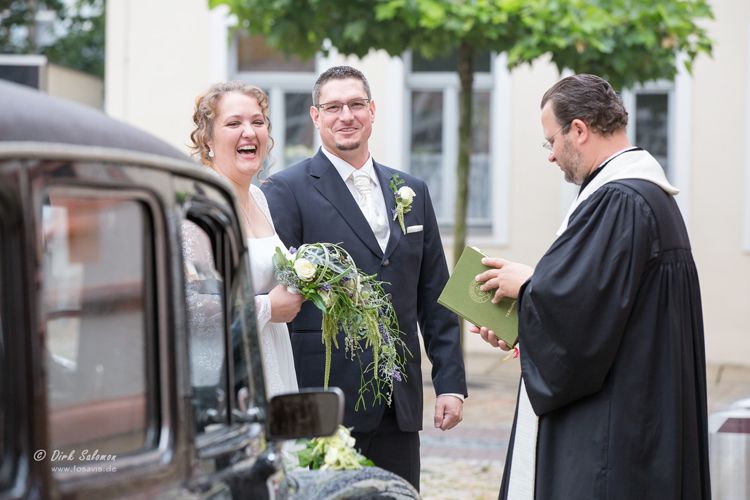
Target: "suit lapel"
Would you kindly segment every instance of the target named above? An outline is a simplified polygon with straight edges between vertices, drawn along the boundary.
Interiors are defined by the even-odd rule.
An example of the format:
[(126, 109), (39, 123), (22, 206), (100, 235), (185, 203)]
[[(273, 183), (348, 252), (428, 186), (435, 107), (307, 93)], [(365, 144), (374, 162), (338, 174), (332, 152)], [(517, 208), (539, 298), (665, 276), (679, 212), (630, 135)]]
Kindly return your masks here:
[(358, 237), (377, 257), (382, 258), (383, 253), (372, 230), (348, 188), (337, 171), (320, 150), (311, 165), (310, 173), (312, 177), (317, 178), (313, 183), (314, 187), (333, 205)]
[(395, 195), (389, 185), (392, 173), (389, 169), (373, 161), (373, 167), (377, 174), (386, 205), (386, 211), (390, 226), (390, 237), (385, 252), (385, 258), (389, 258), (399, 243), (403, 235), (398, 221), (393, 221), (393, 210), (396, 206)]

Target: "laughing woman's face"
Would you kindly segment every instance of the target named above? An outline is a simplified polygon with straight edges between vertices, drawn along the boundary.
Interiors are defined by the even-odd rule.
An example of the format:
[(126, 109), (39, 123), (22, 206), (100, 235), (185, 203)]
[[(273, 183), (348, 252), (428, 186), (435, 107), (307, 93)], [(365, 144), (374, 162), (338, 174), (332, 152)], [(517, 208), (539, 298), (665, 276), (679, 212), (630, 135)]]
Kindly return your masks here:
[(255, 98), (238, 92), (230, 92), (222, 97), (217, 106), (217, 113), (213, 123), (212, 139), (207, 142), (214, 154), (212, 165), (217, 171), (229, 179), (237, 183), (246, 183), (248, 178), (252, 179), (262, 168), (268, 146), (269, 138), (268, 124), (260, 106)]

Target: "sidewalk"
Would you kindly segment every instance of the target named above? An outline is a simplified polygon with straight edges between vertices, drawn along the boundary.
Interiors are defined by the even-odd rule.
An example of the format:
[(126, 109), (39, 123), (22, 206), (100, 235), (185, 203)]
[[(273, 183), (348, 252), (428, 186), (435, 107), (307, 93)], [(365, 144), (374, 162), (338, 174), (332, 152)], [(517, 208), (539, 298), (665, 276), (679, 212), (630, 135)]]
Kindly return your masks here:
[[(435, 429), (432, 422), (434, 414), (434, 393), (430, 380), (430, 364), (423, 356), (423, 378), (425, 382), (425, 400), (424, 429), (421, 433), (421, 454), (422, 460), (421, 493), (424, 500), (493, 500), (497, 498), (513, 418), (520, 371), (518, 360), (501, 361), (504, 355), (501, 351), (467, 341), (466, 366), (470, 396), (464, 406), (464, 420), (458, 427), (446, 432)], [(708, 407), (709, 414), (726, 407), (738, 399), (750, 397), (750, 366), (712, 365), (707, 368)]]

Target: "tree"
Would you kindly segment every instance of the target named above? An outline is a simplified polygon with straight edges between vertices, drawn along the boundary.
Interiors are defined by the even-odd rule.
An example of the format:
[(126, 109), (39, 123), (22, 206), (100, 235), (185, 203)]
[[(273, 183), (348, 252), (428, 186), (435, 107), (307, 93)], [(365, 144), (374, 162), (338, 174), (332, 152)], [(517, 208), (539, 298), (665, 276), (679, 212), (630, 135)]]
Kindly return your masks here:
[(699, 53), (711, 54), (712, 46), (705, 30), (697, 21), (713, 18), (706, 0), (661, 0), (655, 3), (636, 0), (238, 0), (209, 0), (210, 7), (225, 4), (238, 19), (240, 29), (265, 36), (269, 45), (286, 53), (305, 57), (334, 48), (344, 55), (364, 56), (372, 49), (382, 49), (397, 57), (410, 48), (429, 58), (455, 51), (458, 55), (457, 70), (460, 82), (460, 118), (453, 256), (456, 261), (465, 245), (472, 115), (473, 59), (478, 52), (506, 53), (509, 69), (548, 56), (561, 73), (564, 69), (599, 74), (619, 89), (650, 80), (674, 78), (680, 56), (688, 70)]
[[(0, 52), (15, 54), (45, 54), (51, 62), (101, 77), (104, 72), (104, 0), (78, 0), (74, 1), (52, 0), (0, 0)], [(51, 15), (52, 22), (47, 38), (47, 43), (40, 43), (38, 35), (38, 16), (41, 11), (45, 11)]]
[(38, 53), (37, 38), (36, 33), (37, 29), (37, 15), (40, 10), (50, 11), (56, 16), (61, 16), (64, 11), (64, 4), (62, 0), (0, 0), (0, 53), (21, 54)]
[(57, 39), (53, 44), (44, 48), (43, 52), (52, 62), (100, 77), (104, 77), (105, 39), (105, 11), (104, 0), (78, 0), (66, 10), (65, 18), (61, 22), (64, 34)]

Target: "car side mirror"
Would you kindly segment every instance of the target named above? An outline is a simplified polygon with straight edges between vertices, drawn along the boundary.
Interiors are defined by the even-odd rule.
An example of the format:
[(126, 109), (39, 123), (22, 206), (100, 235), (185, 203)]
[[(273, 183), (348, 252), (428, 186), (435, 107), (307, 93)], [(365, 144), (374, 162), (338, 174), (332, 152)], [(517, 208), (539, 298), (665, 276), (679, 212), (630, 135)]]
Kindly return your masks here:
[(343, 411), (344, 397), (342, 392), (339, 388), (333, 387), (326, 390), (302, 389), (297, 393), (282, 394), (272, 397), (269, 403), (268, 418), (268, 439), (279, 440), (306, 438), (331, 435), (337, 430), (343, 419)]

